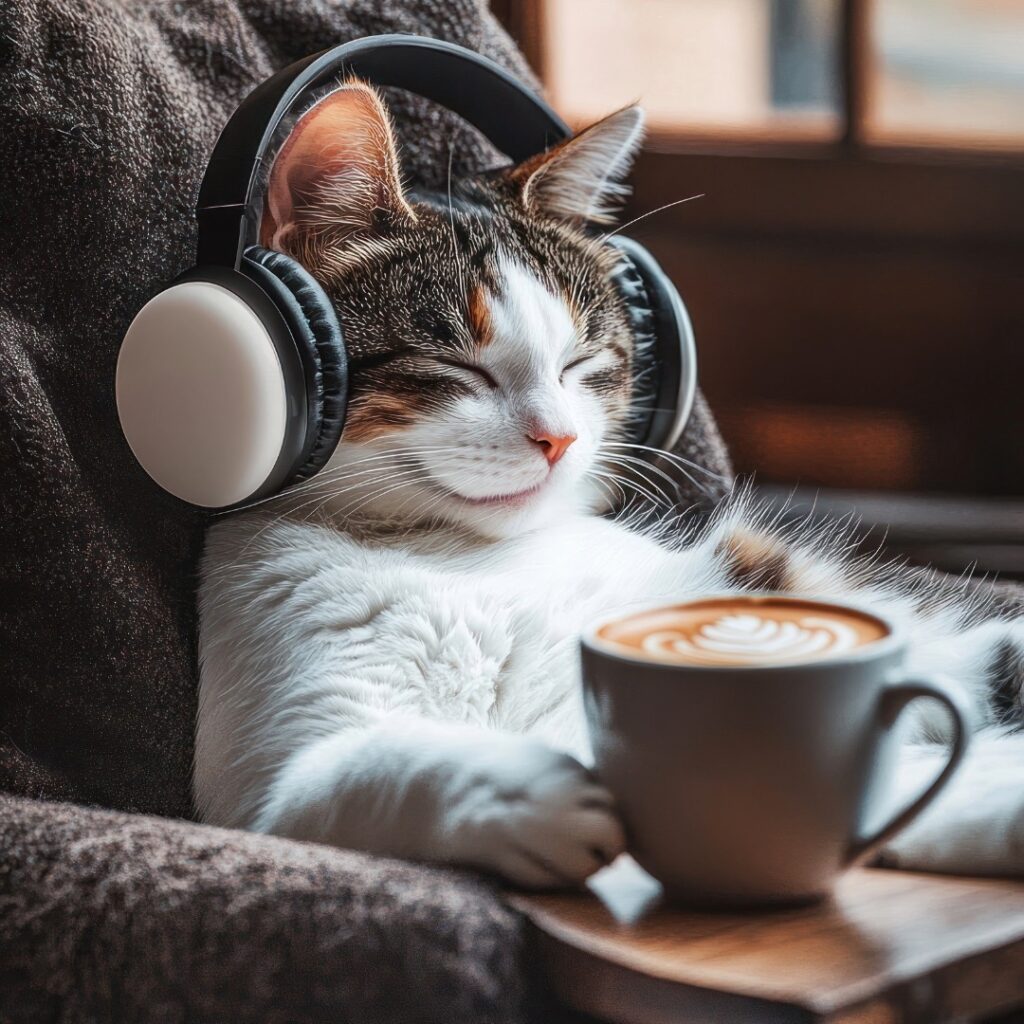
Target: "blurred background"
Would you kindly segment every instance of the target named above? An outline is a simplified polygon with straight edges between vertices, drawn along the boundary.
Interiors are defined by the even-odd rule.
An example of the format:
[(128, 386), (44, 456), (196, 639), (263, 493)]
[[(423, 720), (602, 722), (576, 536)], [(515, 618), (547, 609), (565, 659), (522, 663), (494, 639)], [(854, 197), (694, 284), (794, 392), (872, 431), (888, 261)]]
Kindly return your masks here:
[(893, 548), (918, 561), (1024, 579), (1024, 0), (493, 0), (492, 6), (536, 68), (556, 109), (579, 126), (637, 99), (646, 107), (651, 131), (625, 220), (699, 193), (703, 197), (653, 214), (629, 229), (655, 252), (682, 292), (697, 330), (701, 380), (741, 473), (755, 473), (759, 488), (792, 511), (854, 512)]

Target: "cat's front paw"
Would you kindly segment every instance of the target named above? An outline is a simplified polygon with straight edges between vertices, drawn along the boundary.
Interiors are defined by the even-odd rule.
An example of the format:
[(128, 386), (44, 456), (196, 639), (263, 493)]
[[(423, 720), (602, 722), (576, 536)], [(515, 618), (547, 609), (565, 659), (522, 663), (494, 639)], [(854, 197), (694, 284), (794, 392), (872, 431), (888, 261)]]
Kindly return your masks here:
[(597, 783), (589, 771), (575, 759), (534, 739), (503, 736), (494, 740), (491, 749), (479, 752), (477, 763), (464, 765), (466, 774), (447, 816), (447, 831), (452, 860), (493, 871), (521, 886), (540, 888), (576, 885), (619, 855), (624, 849), (624, 835), (609, 792)]

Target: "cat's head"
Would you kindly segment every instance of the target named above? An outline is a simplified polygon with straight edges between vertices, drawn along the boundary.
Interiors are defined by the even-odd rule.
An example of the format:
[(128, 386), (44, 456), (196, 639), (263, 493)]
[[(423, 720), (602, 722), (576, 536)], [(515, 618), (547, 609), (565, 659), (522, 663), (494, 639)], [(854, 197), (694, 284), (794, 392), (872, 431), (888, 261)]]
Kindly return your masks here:
[(291, 254), (317, 278), (337, 308), (350, 357), (350, 399), (344, 434), (326, 469), (288, 498), (293, 505), (367, 517), (391, 525), (431, 516), (491, 535), (506, 535), (541, 526), (568, 511), (608, 507), (611, 494), (604, 458), (630, 411), (633, 342), (622, 299), (610, 280), (616, 256), (583, 230), (593, 222), (605, 222), (641, 139), (642, 113), (627, 107), (520, 166), (457, 182), (443, 195), (422, 194), (403, 188), (392, 128), (380, 97), (363, 83), (352, 82), (320, 99), (293, 127), (272, 165), (261, 227), (261, 244)]

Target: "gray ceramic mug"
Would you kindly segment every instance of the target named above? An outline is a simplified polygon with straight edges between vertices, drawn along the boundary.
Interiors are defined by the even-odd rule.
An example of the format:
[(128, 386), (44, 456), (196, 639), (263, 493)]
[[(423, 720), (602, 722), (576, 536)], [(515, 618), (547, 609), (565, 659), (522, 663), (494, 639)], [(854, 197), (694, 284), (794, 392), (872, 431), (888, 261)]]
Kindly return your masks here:
[[(628, 616), (607, 617), (584, 634), (581, 641), (585, 709), (598, 775), (615, 796), (634, 858), (662, 883), (669, 897), (695, 904), (765, 904), (804, 901), (827, 896), (840, 872), (869, 856), (920, 813), (943, 788), (962, 759), (968, 739), (968, 714), (956, 690), (939, 679), (911, 679), (901, 670), (906, 642), (897, 626), (874, 611), (829, 601), (822, 606), (848, 608), (882, 621), (890, 632), (882, 639), (844, 654), (785, 665), (703, 666), (663, 662), (632, 655), (597, 635), (601, 627)], [(922, 794), (883, 824), (876, 824), (889, 803), (900, 738), (897, 720), (908, 703), (926, 696), (946, 706), (953, 726), (947, 765)]]

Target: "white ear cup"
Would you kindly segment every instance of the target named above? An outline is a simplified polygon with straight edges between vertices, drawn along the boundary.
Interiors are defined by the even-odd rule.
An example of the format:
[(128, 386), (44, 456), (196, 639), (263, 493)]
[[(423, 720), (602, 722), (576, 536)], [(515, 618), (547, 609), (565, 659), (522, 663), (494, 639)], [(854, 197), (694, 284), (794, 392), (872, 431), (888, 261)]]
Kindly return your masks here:
[(230, 506), (251, 497), (269, 478), (281, 453), (287, 429), (287, 402), (285, 380), (276, 347), (265, 325), (245, 301), (224, 287), (205, 281), (191, 281), (172, 286), (151, 299), (134, 318), (121, 347), (116, 372), (116, 400), (121, 426), (135, 457), (157, 485), (193, 505), (211, 508)]

